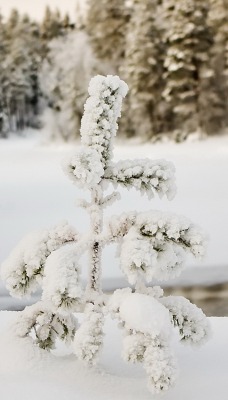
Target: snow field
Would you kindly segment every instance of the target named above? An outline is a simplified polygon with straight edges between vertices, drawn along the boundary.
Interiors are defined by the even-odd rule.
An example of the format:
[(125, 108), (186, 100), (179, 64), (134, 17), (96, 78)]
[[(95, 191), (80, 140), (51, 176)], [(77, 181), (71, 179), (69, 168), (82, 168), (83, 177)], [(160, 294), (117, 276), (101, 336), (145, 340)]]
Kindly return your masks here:
[[(120, 356), (122, 347), (121, 331), (117, 327), (115, 322), (110, 319), (106, 319), (105, 330), (106, 336), (101, 361), (97, 368), (88, 368), (78, 361), (70, 354), (70, 350), (61, 345), (59, 345), (54, 355), (45, 353), (23, 340), (12, 338), (12, 331), (9, 335), (8, 325), (14, 320), (16, 314), (11, 312), (0, 312), (0, 375), (1, 395), (4, 400), (21, 400), (23, 395), (23, 400), (46, 398), (50, 400), (97, 400), (132, 400), (136, 399), (145, 400), (159, 398), (151, 395), (146, 387), (146, 376), (141, 366), (123, 363)], [(173, 336), (174, 349), (177, 356), (181, 372), (175, 388), (161, 397), (165, 400), (175, 400), (179, 399), (190, 400), (227, 400), (228, 384), (227, 380), (228, 358), (228, 340), (227, 336), (228, 324), (228, 318), (210, 318), (213, 334), (212, 338), (201, 348), (196, 351), (177, 342), (177, 337)]]

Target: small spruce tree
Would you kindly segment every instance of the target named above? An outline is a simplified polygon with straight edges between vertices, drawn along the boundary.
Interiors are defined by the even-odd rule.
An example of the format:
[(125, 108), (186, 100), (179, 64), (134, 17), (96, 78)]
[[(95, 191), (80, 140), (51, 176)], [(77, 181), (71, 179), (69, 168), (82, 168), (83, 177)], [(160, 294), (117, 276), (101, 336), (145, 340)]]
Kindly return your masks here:
[[(154, 393), (167, 390), (176, 380), (176, 362), (171, 349), (171, 328), (175, 327), (179, 330), (181, 341), (190, 344), (198, 344), (204, 342), (209, 332), (208, 322), (202, 311), (183, 297), (175, 296), (164, 297), (162, 288), (155, 286), (147, 287), (143, 281), (150, 282), (155, 278), (161, 280), (169, 279), (180, 274), (183, 268), (185, 252), (201, 257), (204, 251), (204, 240), (200, 230), (185, 218), (159, 211), (131, 212), (112, 217), (106, 222), (103, 218), (103, 208), (118, 199), (119, 194), (114, 190), (111, 195), (105, 195), (104, 190), (108, 184), (129, 188), (133, 187), (151, 198), (156, 192), (160, 197), (167, 196), (170, 200), (175, 193), (174, 169), (172, 164), (163, 160), (125, 160), (114, 163), (112, 159), (113, 140), (117, 130), (117, 120), (120, 115), (122, 101), (128, 90), (127, 85), (116, 76), (97, 76), (91, 80), (89, 87), (90, 96), (86, 102), (81, 125), (81, 136), (82, 148), (64, 164), (64, 170), (77, 187), (89, 189), (91, 196), (90, 202), (81, 199), (80, 205), (90, 213), (91, 228), (88, 234), (82, 235), (67, 224), (34, 235), (23, 241), (2, 266), (2, 275), (12, 295), (19, 296), (32, 293), (40, 284), (43, 288), (42, 301), (21, 311), (15, 326), (17, 334), (21, 337), (30, 337), (39, 346), (44, 349), (53, 349), (56, 337), (73, 343), (74, 352), (78, 358), (89, 364), (95, 363), (103, 342), (103, 328), (105, 316), (109, 313), (119, 321), (125, 333), (123, 348), (123, 358), (132, 363), (141, 362), (147, 372), (149, 389)], [(101, 280), (101, 258), (103, 247), (116, 241), (119, 245), (120, 265), (132, 288), (119, 289), (109, 296), (103, 294)], [(89, 277), (86, 290), (80, 284), (80, 257), (86, 251), (90, 252)], [(84, 311), (84, 319), (79, 327), (73, 312)]]

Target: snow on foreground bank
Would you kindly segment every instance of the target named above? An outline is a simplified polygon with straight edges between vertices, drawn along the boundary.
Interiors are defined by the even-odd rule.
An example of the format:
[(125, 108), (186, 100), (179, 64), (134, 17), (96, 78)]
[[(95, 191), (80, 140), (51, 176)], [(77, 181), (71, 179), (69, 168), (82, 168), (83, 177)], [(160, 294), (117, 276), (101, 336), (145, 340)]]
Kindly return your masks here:
[[(181, 282), (191, 279), (191, 284), (210, 281), (210, 283), (228, 280), (228, 269), (227, 265), (228, 255), (227, 223), (228, 219), (228, 186), (227, 182), (228, 168), (228, 136), (209, 138), (204, 141), (177, 144), (173, 143), (134, 145), (116, 145), (115, 159), (140, 158), (149, 157), (153, 159), (163, 158), (173, 162), (176, 166), (177, 188), (177, 195), (173, 201), (154, 199), (150, 201), (133, 190), (129, 193), (126, 189), (121, 189), (122, 200), (108, 209), (107, 214), (118, 214), (124, 211), (137, 209), (145, 211), (151, 209), (165, 210), (184, 215), (200, 226), (209, 235), (209, 242), (207, 254), (203, 262), (203, 266), (214, 267), (211, 280), (207, 271), (197, 269), (187, 274), (185, 279), (183, 273), (180, 277)], [(88, 227), (88, 219), (86, 213), (75, 206), (75, 200), (79, 197), (83, 197), (84, 193), (73, 186), (66, 178), (61, 168), (61, 160), (78, 148), (79, 144), (52, 146), (40, 145), (36, 138), (0, 140), (0, 263), (4, 260), (22, 237), (30, 232), (54, 226), (63, 220), (67, 220), (78, 230), (85, 231)], [(122, 275), (117, 264), (114, 245), (105, 250), (104, 259), (104, 282), (109, 282), (109, 288), (113, 288), (111, 281), (122, 279)], [(87, 278), (87, 271), (83, 268), (82, 277)], [(4, 291), (0, 283), (0, 297)], [(214, 271), (218, 267), (218, 274)]]
[[(64, 347), (59, 347), (56, 351), (57, 358), (51, 354), (47, 354), (37, 348), (31, 347), (26, 341), (13, 338), (7, 327), (15, 317), (15, 313), (7, 312), (0, 312), (0, 375), (1, 399), (6, 400), (40, 400), (41, 398), (51, 400), (97, 400), (147, 400), (155, 398), (146, 390), (146, 380), (143, 370), (140, 366), (133, 366), (125, 363), (120, 359), (121, 349), (121, 332), (113, 321), (108, 319), (105, 326), (106, 335), (104, 348), (99, 368), (87, 368), (79, 362)], [(175, 388), (160, 398), (167, 400), (227, 400), (228, 386), (227, 374), (228, 368), (228, 318), (210, 318), (213, 332), (213, 338), (200, 349), (195, 350), (177, 343), (174, 337), (175, 350), (180, 366), (180, 376)]]

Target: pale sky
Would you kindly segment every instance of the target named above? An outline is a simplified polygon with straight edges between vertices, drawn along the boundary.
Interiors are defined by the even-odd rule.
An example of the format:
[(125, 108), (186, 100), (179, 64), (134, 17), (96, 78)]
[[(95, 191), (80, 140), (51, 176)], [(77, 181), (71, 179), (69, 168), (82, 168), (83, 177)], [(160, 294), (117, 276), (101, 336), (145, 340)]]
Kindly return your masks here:
[(76, 5), (78, 1), (81, 3), (86, 0), (0, 0), (0, 10), (3, 16), (6, 17), (8, 16), (12, 8), (16, 8), (22, 13), (27, 13), (34, 19), (38, 20), (42, 19), (44, 12), (46, 4), (52, 9), (58, 7), (62, 14), (68, 12), (73, 20), (75, 17), (75, 13)]

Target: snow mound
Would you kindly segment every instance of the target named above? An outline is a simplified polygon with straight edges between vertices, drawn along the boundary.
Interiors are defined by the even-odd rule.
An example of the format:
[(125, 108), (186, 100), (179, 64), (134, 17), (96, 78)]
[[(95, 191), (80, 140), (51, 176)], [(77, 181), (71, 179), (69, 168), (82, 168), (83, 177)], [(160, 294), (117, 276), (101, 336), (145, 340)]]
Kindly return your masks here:
[(15, 327), (12, 323), (8, 329), (2, 332), (0, 338), (0, 352), (1, 356), (0, 369), (0, 376), (3, 374), (23, 371), (24, 372), (34, 370), (42, 370), (43, 366), (50, 362), (53, 357), (52, 354), (45, 351), (34, 345), (33, 341), (30, 337), (20, 338), (15, 332)]
[(146, 295), (138, 293), (132, 293), (124, 299), (119, 309), (120, 317), (126, 324), (129, 328), (145, 334), (149, 334), (154, 338), (161, 335), (163, 338), (167, 338), (170, 334), (170, 319), (168, 310), (156, 300)]
[[(150, 400), (155, 398), (148, 391), (145, 384), (145, 376), (140, 365), (130, 365), (121, 360), (120, 354), (122, 345), (121, 332), (117, 327), (116, 322), (108, 318), (105, 327), (107, 334), (104, 343), (101, 362), (104, 371), (100, 373), (96, 368), (88, 368), (71, 356), (65, 347), (57, 349), (60, 357), (45, 353), (41, 349), (32, 347), (25, 339), (15, 339), (13, 332), (9, 332), (8, 324), (16, 318), (17, 313), (7, 312), (0, 312), (0, 376), (1, 398), (5, 400), (14, 400), (29, 399), (38, 400), (42, 399), (57, 400), (67, 399), (72, 400)], [(174, 343), (181, 365), (181, 375), (175, 388), (162, 396), (162, 400), (173, 400), (180, 399), (191, 400), (195, 399), (206, 400), (227, 400), (227, 374), (228, 342), (227, 338), (228, 324), (228, 318), (210, 318), (214, 334), (211, 340), (203, 347), (197, 353), (187, 346), (179, 346), (179, 340), (174, 339)], [(3, 329), (7, 329), (7, 334), (3, 333)]]

